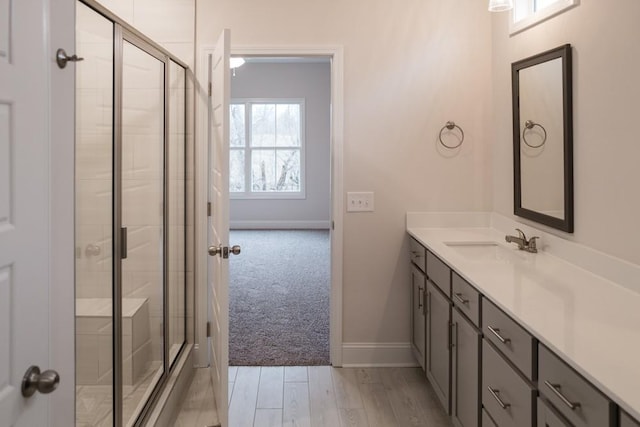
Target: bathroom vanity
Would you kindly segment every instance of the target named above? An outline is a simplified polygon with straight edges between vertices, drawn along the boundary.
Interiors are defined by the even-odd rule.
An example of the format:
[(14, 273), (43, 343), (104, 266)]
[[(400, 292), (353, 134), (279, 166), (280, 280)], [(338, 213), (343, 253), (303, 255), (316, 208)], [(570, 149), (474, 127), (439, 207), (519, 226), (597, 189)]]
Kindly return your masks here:
[(413, 351), (444, 408), (451, 415), (454, 425), (465, 427), (490, 426), (541, 427), (572, 426), (623, 427), (640, 425), (640, 294), (568, 262), (542, 249), (539, 253), (528, 253), (506, 243), (504, 231), (485, 225), (469, 227), (427, 227), (407, 218), (407, 230), (409, 234), (412, 283), (412, 343)]

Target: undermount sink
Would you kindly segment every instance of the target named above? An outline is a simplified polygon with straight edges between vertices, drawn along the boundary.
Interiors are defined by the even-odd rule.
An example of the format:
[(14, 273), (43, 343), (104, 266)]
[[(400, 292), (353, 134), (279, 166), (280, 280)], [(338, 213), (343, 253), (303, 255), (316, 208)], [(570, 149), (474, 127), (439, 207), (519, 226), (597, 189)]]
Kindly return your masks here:
[(447, 246), (451, 248), (459, 254), (472, 261), (478, 261), (511, 262), (524, 260), (526, 258), (514, 249), (506, 248), (498, 243), (489, 241), (490, 242), (444, 242)]

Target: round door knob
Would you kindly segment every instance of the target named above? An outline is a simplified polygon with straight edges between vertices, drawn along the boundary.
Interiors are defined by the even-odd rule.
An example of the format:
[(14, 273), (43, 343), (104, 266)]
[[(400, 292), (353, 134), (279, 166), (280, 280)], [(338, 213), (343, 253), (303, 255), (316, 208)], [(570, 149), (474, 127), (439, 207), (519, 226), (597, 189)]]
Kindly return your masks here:
[(211, 256), (216, 256), (222, 253), (222, 247), (220, 246), (209, 246), (208, 250), (208, 254)]
[(230, 252), (235, 255), (239, 255), (241, 252), (241, 247), (239, 245), (235, 245), (230, 248)]
[(54, 370), (47, 370), (41, 373), (39, 366), (30, 366), (23, 378), (21, 390), (24, 397), (31, 397), (37, 391), (43, 394), (47, 394), (53, 392), (58, 387), (60, 380), (59, 374)]

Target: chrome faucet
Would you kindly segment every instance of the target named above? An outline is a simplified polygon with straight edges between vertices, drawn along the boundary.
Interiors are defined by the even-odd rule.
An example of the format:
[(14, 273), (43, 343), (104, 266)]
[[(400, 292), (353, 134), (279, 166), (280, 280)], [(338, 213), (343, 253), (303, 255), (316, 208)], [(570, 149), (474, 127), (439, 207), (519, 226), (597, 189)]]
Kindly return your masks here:
[(515, 243), (518, 245), (518, 249), (533, 253), (537, 253), (537, 249), (536, 240), (540, 237), (534, 236), (529, 239), (526, 238), (525, 234), (522, 230), (515, 228), (519, 235), (518, 237), (510, 235), (506, 235), (505, 240), (510, 243)]

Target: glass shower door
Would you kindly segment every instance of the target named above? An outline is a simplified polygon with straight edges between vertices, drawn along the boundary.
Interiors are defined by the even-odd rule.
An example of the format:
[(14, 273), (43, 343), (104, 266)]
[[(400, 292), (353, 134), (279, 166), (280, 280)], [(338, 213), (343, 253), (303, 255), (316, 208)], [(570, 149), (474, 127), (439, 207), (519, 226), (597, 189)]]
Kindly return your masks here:
[(80, 3), (76, 7), (76, 53), (84, 59), (82, 66), (76, 67), (76, 202), (75, 210), (76, 258), (76, 422), (79, 426), (113, 426), (113, 362), (112, 353), (113, 331), (112, 303), (113, 261), (112, 257), (113, 161), (113, 74), (114, 24), (85, 5)]
[(123, 43), (122, 94), (121, 184), (122, 188), (121, 223), (126, 230), (126, 255), (122, 261), (122, 355), (123, 421), (125, 425), (133, 424), (162, 377), (165, 365), (164, 324), (165, 300), (164, 296), (165, 264), (165, 203), (164, 199), (165, 151), (165, 63), (125, 39)]

